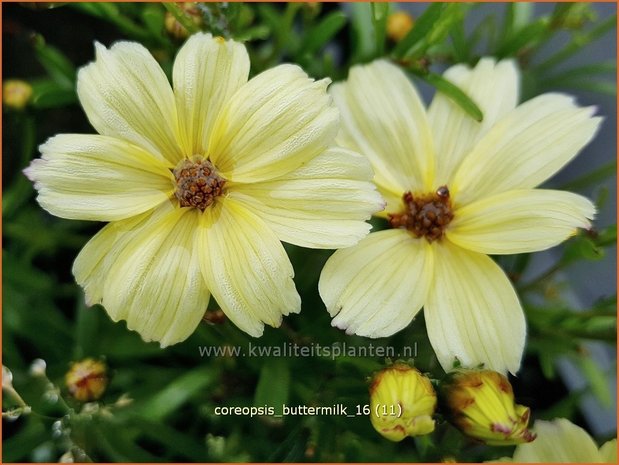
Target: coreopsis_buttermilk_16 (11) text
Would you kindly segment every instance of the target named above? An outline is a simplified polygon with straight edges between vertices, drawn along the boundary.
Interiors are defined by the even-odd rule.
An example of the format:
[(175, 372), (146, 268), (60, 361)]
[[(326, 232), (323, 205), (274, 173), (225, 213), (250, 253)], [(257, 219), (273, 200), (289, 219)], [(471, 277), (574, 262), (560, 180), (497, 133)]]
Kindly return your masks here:
[(114, 321), (126, 320), (128, 328), (137, 331), (145, 341), (159, 341), (162, 347), (182, 341), (192, 333), (202, 319), (211, 295), (234, 324), (252, 336), (261, 336), (265, 324), (278, 327), (284, 315), (300, 311), (300, 298), (293, 282), (294, 271), (281, 241), (312, 248), (335, 248), (353, 245), (367, 234), (370, 226), (364, 221), (385, 205), (373, 186), (371, 166), (363, 156), (333, 143), (339, 128), (339, 113), (326, 90), (330, 80), (313, 81), (298, 65), (282, 64), (249, 79), (250, 63), (248, 53), (241, 43), (202, 33), (191, 36), (178, 52), (172, 70), (173, 88), (153, 56), (139, 43), (119, 42), (108, 48), (96, 43), (96, 59), (78, 72), (77, 92), (88, 119), (99, 135), (63, 134), (51, 138), (40, 147), (41, 156), (24, 171), (38, 189), (38, 203), (51, 214), (64, 218), (110, 222), (80, 251), (72, 269), (77, 282), (84, 288), (88, 304), (101, 303)]
[(423, 306), (429, 340), (444, 370), (449, 371), (457, 359), (463, 366), (474, 367), (479, 365), (503, 373), (519, 370), (526, 334), (525, 318), (517, 294), (505, 273), (488, 255), (525, 253), (548, 249), (575, 234), (578, 228), (589, 228), (596, 209), (588, 199), (574, 193), (536, 188), (570, 161), (594, 136), (602, 118), (592, 116), (595, 109), (578, 107), (571, 96), (558, 93), (546, 93), (518, 105), (520, 72), (513, 61), (482, 58), (474, 68), (461, 64), (449, 68), (443, 76), (470, 96), (483, 112), (483, 121), (476, 121), (442, 93), (437, 93), (427, 111), (410, 80), (398, 66), (383, 60), (353, 67), (346, 82), (331, 85), (330, 90), (342, 114), (342, 129), (337, 142), (368, 157), (375, 171), (374, 181), (388, 205), (380, 215), (387, 220), (390, 228), (372, 233), (352, 247), (335, 251), (321, 272), (319, 291), (335, 326), (354, 334), (370, 337), (387, 337), (406, 327)]

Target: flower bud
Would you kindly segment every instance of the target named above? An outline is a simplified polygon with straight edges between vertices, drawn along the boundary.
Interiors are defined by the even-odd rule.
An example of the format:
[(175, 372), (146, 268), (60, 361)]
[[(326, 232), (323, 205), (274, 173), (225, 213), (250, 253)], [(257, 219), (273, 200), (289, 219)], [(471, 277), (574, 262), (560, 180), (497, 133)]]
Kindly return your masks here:
[(377, 373), (372, 380), (370, 388), (370, 417), (373, 427), (384, 437), (392, 441), (401, 441), (407, 436), (415, 436), (427, 434), (434, 430), (435, 423), (432, 417), (436, 407), (437, 399), (436, 394), (429, 379), (423, 375), (416, 369), (404, 363), (397, 362), (391, 366)]
[(474, 370), (458, 369), (448, 375), (447, 379), (442, 388), (443, 397), (450, 414), (450, 421), (466, 435), (490, 445), (512, 445), (534, 441), (536, 435), (527, 429), (530, 413), (529, 407), (515, 404), (512, 386), (504, 375), (490, 370)]
[(90, 358), (72, 363), (71, 367), (65, 377), (65, 383), (71, 395), (77, 400), (83, 402), (87, 402), (99, 399), (105, 391), (108, 383), (107, 370), (106, 366), (103, 362)]
[(410, 31), (413, 27), (414, 23), (413, 17), (409, 14), (403, 11), (396, 11), (388, 16), (387, 21), (387, 35), (393, 42), (398, 42), (404, 38)]
[[(173, 37), (177, 39), (185, 39), (190, 35), (189, 31), (175, 18), (173, 14), (168, 11), (165, 15), (164, 23), (166, 31)], [(201, 12), (195, 2), (182, 2), (177, 4), (180, 8), (191, 20), (196, 26), (201, 26), (203, 22), (203, 17)]]
[(3, 94), (2, 98), (3, 102), (7, 107), (19, 110), (23, 109), (29, 102), (33, 92), (32, 87), (27, 82), (20, 80), (15, 80), (11, 79), (4, 82), (3, 85)]

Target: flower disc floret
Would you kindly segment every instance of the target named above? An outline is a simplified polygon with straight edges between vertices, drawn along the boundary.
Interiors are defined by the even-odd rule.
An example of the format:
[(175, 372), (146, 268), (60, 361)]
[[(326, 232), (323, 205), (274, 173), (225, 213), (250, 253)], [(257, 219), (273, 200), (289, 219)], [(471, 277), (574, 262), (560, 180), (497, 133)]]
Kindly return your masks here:
[(425, 237), (430, 243), (441, 238), (446, 228), (454, 217), (449, 196), (449, 191), (446, 186), (442, 186), (437, 189), (435, 193), (423, 195), (413, 195), (410, 191), (403, 194), (404, 211), (401, 213), (389, 214), (389, 219), (390, 225), (394, 228), (403, 228), (408, 230), (414, 234), (417, 238)]
[(176, 198), (178, 199), (181, 207), (193, 207), (203, 211), (208, 207), (214, 203), (216, 198), (223, 194), (226, 180), (221, 177), (213, 165), (209, 160), (199, 156), (190, 159), (183, 160), (173, 171), (177, 187), (175, 193)]

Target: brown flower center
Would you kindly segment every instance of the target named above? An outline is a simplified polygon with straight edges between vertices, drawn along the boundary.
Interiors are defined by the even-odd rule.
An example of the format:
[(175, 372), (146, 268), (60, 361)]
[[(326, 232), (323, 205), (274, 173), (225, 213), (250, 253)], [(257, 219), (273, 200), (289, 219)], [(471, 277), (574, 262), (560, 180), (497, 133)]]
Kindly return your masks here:
[(181, 207), (192, 207), (197, 208), (203, 211), (212, 204), (218, 196), (222, 195), (226, 180), (219, 176), (212, 163), (208, 160), (200, 156), (195, 156), (191, 160), (187, 159), (182, 161), (173, 171), (177, 186), (175, 194), (180, 203)]
[(443, 235), (446, 228), (453, 218), (453, 213), (450, 198), (449, 191), (446, 186), (442, 186), (437, 189), (435, 193), (413, 196), (412, 192), (407, 192), (403, 195), (404, 211), (398, 214), (389, 214), (389, 222), (393, 228), (404, 228), (409, 230), (419, 238), (424, 237), (430, 242), (440, 239)]

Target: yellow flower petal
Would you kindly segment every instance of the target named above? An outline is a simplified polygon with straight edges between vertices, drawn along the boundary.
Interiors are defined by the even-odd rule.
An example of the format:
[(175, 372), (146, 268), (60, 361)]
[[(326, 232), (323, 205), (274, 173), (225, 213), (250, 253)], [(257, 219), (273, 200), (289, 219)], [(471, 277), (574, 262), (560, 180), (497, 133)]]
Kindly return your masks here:
[(536, 420), (533, 430), (537, 433), (537, 438), (533, 442), (519, 445), (515, 450), (513, 458), (515, 462), (526, 463), (586, 463), (599, 462), (604, 461), (595, 443), (586, 431), (565, 419), (556, 419), (552, 421)]
[(63, 218), (88, 220), (111, 221), (127, 218), (150, 210), (170, 197), (174, 191), (174, 178), (164, 163), (137, 146), (111, 137), (92, 135), (62, 134), (50, 139), (40, 147), (42, 158), (34, 160), (24, 172), (33, 181), (38, 192), (38, 201), (48, 212)]
[(145, 341), (158, 341), (163, 347), (183, 341), (192, 334), (199, 323), (208, 305), (209, 293), (199, 267), (199, 256), (195, 251), (195, 238), (198, 228), (199, 214), (197, 210), (178, 208), (168, 202), (152, 213), (125, 223), (113, 223), (92, 239), (80, 254), (74, 266), (74, 273), (79, 284), (91, 293), (89, 300), (98, 297), (113, 321), (126, 320), (128, 329), (137, 331)]
[(587, 198), (568, 192), (537, 189), (509, 191), (479, 200), (456, 210), (454, 217), (446, 232), (448, 239), (457, 245), (473, 251), (489, 254), (510, 254), (539, 251), (555, 246), (576, 233), (578, 228), (588, 228), (595, 213), (595, 207)]
[(600, 448), (600, 453), (602, 460), (606, 463), (617, 463), (618, 458), (617, 449), (617, 438), (612, 440), (608, 441)]
[(77, 87), (78, 96), (91, 124), (100, 134), (120, 138), (133, 143), (161, 158), (169, 161), (174, 165), (184, 156), (178, 143), (179, 137), (177, 114), (173, 93), (165, 74), (146, 48), (139, 44), (130, 42), (118, 42), (108, 49), (96, 42), (96, 60), (83, 68), (78, 72)]
[(349, 334), (354, 334), (370, 337), (383, 337), (391, 335), (407, 326), (422, 307), (426, 297), (432, 276), (433, 262), (431, 247), (427, 241), (413, 238), (408, 232), (400, 229), (391, 229), (370, 234), (355, 246), (337, 251), (330, 257), (322, 271), (319, 283), (319, 292), (333, 320), (332, 325), (345, 330)]
[(482, 122), (477, 122), (458, 105), (442, 93), (437, 92), (428, 110), (428, 116), (434, 137), (435, 149), (437, 154), (436, 167), (437, 178), (435, 187), (449, 183), (456, 169), (478, 140), (502, 117), (515, 108), (518, 100), (519, 82), (519, 74), (514, 61), (501, 61), (497, 63), (492, 58), (482, 58), (472, 70), (461, 64), (449, 68), (444, 74), (445, 78), (463, 90), (482, 110), (484, 117)]
[(211, 292), (229, 319), (242, 330), (255, 337), (262, 335), (265, 323), (277, 328), (281, 323), (282, 315), (300, 312), (301, 302), (293, 281), (294, 271), (282, 245), (275, 235), (260, 218), (231, 198), (226, 198), (205, 211), (201, 218), (198, 254), (202, 271)]
[(185, 137), (186, 154), (205, 154), (214, 121), (224, 105), (239, 88), (247, 82), (250, 65), (246, 49), (242, 44), (230, 40), (225, 42), (222, 38), (213, 38), (211, 34), (198, 33), (191, 36), (179, 51), (174, 63), (173, 74), (174, 91), (179, 115), (181, 133)]
[(526, 189), (535, 187), (553, 175), (578, 154), (581, 149), (594, 137), (601, 121), (600, 117), (592, 117), (594, 107), (581, 108), (576, 106), (572, 98), (561, 94), (544, 94), (521, 105), (496, 124), (479, 142), (463, 162), (457, 172), (450, 188), (454, 196), (461, 205), (480, 198), (513, 189)]
[(434, 167), (433, 157), (434, 151), (431, 134), (424, 107), (413, 85), (399, 68), (385, 61), (376, 61), (369, 65), (352, 67), (347, 83), (331, 86), (330, 91), (342, 114), (342, 129), (338, 139), (339, 143), (368, 157), (375, 171), (375, 183), (388, 190), (401, 194), (409, 190), (415, 191), (431, 189), (433, 185)]
[(340, 148), (331, 148), (296, 170), (274, 180), (258, 183), (234, 185), (230, 187), (230, 196), (236, 198), (259, 216), (275, 233), (282, 241), (306, 247), (319, 248), (334, 248), (345, 247), (355, 244), (369, 232), (370, 225), (364, 221), (369, 219), (372, 213), (383, 208), (382, 200), (371, 182), (372, 172), (367, 159), (353, 152)]
[(524, 346), (526, 330), (523, 312), (513, 287), (504, 273), (488, 256), (465, 250), (444, 239), (435, 245), (435, 261), (434, 276), (424, 311), (429, 339), (443, 368), (449, 372), (456, 357), (464, 366), (473, 367), (483, 363), (487, 368), (504, 373), (508, 370), (513, 374), (518, 371)]
[(241, 182), (256, 182), (272, 179), (292, 171), (321, 153), (331, 145), (338, 128), (338, 111), (332, 104), (325, 90), (330, 80), (313, 81), (296, 65), (281, 65), (260, 74), (241, 87), (225, 105), (214, 125), (208, 152), (211, 160), (226, 179)]
[[(144, 224), (153, 217), (153, 212), (148, 212), (131, 218), (107, 224), (91, 239), (87, 242), (78, 255), (73, 265), (72, 271), (78, 284), (84, 289), (86, 303), (90, 306), (101, 303), (103, 298), (103, 287), (112, 265), (127, 241), (132, 238), (134, 229), (143, 229)], [(155, 215), (160, 214), (162, 207), (154, 211)]]

